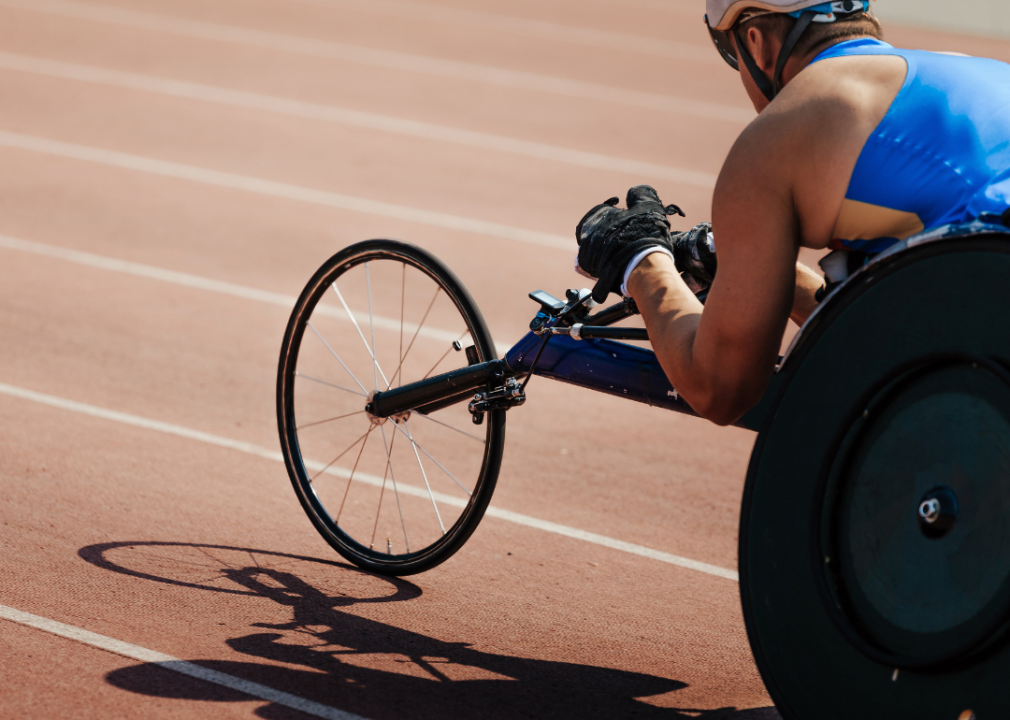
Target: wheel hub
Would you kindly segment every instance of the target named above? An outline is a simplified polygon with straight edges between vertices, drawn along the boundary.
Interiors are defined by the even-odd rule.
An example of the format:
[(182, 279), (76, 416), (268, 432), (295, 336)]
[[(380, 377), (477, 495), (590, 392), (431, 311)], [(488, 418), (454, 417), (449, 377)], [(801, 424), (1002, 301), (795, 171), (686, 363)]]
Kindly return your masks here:
[(367, 396), (365, 408), (365, 412), (370, 421), (373, 426), (379, 426), (383, 425), (387, 422), (388, 418), (375, 415), (369, 409), (372, 405), (373, 400), (378, 391), (372, 391)]
[(373, 426), (381, 426), (391, 419), (397, 424), (408, 421), (413, 411), (409, 410), (386, 417), (383, 417), (373, 414), (368, 408), (372, 407), (372, 402), (378, 391), (371, 391), (366, 398), (365, 412), (370, 421)]
[(942, 486), (931, 490), (923, 499), (918, 506), (919, 528), (925, 537), (936, 540), (944, 537), (953, 529), (957, 520), (958, 508), (957, 495), (948, 487)]
[(926, 666), (972, 653), (991, 638), (1010, 611), (1010, 529), (1001, 515), (1010, 505), (1006, 479), (1010, 470), (1010, 390), (999, 376), (977, 365), (963, 364), (929, 370), (872, 402), (862, 429), (847, 450), (833, 522), (833, 548), (826, 552), (840, 601), (852, 625), (873, 646), (887, 653), (895, 665)]

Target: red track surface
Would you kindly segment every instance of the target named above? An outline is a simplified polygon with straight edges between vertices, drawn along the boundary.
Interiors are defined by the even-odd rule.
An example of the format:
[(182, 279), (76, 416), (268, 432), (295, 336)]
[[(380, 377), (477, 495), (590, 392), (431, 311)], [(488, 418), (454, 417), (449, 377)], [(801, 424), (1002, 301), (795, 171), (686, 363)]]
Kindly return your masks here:
[[(1, 605), (140, 646), (366, 718), (563, 717), (775, 718), (747, 647), (735, 582), (489, 517), (455, 559), (407, 582), (377, 579), (340, 564), (300, 511), (280, 462), (17, 395), (17, 388), (275, 449), (274, 367), (289, 308), (41, 254), (52, 249), (75, 250), (293, 296), (321, 262), (340, 247), (372, 236), (398, 237), (424, 246), (446, 261), (472, 290), (499, 344), (517, 340), (534, 309), (525, 294), (540, 287), (556, 293), (577, 282), (567, 251), (116, 166), (108, 155), (71, 158), (71, 149), (42, 152), (26, 136), (451, 215), (567, 238), (585, 208), (638, 182), (651, 182), (695, 222), (707, 218), (711, 192), (703, 179), (716, 173), (748, 110), (738, 78), (720, 63), (699, 22), (701, 3), (686, 0), (402, 1), (401, 6), (344, 0), (110, 0), (105, 3), (0, 0), (0, 132), (0, 184), (0, 439)], [(726, 568), (735, 568), (737, 508), (753, 436), (537, 379), (526, 407), (510, 413), (506, 457), (494, 506)], [(0, 620), (0, 717), (296, 717), (303, 713), (11, 621)], [(340, 108), (662, 166), (659, 175), (608, 169), (277, 112), (70, 77), (84, 66)], [(892, 42), (1010, 59), (1010, 44), (893, 28)], [(689, 113), (657, 108), (671, 98), (710, 104)], [(602, 86), (626, 91), (612, 101), (588, 98)], [(439, 68), (388, 53), (464, 63)], [(347, 45), (387, 52), (379, 55), (347, 57)], [(673, 168), (704, 176), (679, 185)], [(274, 568), (272, 585), (248, 569)], [(537, 77), (565, 80), (548, 92)], [(524, 74), (486, 79), (495, 68)], [(600, 31), (572, 38), (570, 28)]]

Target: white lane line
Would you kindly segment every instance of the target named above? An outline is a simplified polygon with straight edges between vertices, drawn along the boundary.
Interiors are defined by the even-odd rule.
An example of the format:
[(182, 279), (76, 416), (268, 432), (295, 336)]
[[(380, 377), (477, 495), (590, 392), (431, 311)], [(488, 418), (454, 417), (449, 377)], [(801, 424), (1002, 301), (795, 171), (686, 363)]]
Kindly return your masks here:
[(632, 7), (635, 7), (661, 13), (667, 13), (677, 15), (688, 18), (692, 20), (697, 20), (698, 16), (698, 7), (687, 8), (683, 6), (676, 5), (670, 0), (584, 0), (587, 2), (620, 7), (623, 10), (627, 10)]
[(408, 72), (595, 101), (737, 123), (748, 123), (756, 117), (753, 110), (748, 109), (529, 73), (346, 44), (128, 10), (69, 0), (0, 0), (0, 6), (188, 37), (368, 65), (398, 72)]
[(570, 538), (668, 564), (696, 571), (739, 583), (739, 576), (736, 571), (636, 544), (619, 540), (598, 534), (539, 519), (491, 506), (486, 511), (485, 515), (546, 532)]
[(195, 166), (160, 160), (106, 149), (80, 145), (15, 133), (0, 131), (0, 146), (4, 146), (100, 164), (108, 166), (280, 198), (410, 222), (446, 229), (477, 234), (572, 252), (575, 241), (564, 236), (522, 229), (485, 221), (361, 198)]
[[(176, 425), (74, 401), (6, 384), (0, 383), (1, 394), (81, 414), (167, 434), (276, 461), (283, 462), (283, 454), (256, 445)], [(491, 506), (485, 515), (527, 527), (635, 555), (729, 580), (740, 581), (737, 572), (699, 561), (536, 518)], [(448, 495), (438, 494), (435, 499), (460, 508), (465, 501)], [(399, 484), (400, 491), (410, 487), (409, 494), (427, 498), (427, 490)], [(370, 484), (381, 485), (381, 478), (354, 474)], [(334, 474), (346, 478), (351, 472), (342, 468), (331, 468)], [(310, 469), (321, 469), (325, 465), (312, 462)]]
[[(711, 52), (711, 46), (659, 39), (604, 30), (566, 25), (520, 17), (398, 0), (299, 0), (304, 3), (320, 6), (349, 9), (376, 14), (463, 26), (483, 32), (504, 32), (557, 42), (561, 42), (599, 49), (611, 50), (704, 63), (721, 64), (723, 60)], [(700, 10), (696, 16), (700, 26), (703, 14)]]
[(715, 188), (716, 175), (652, 163), (633, 160), (423, 122), (205, 85), (112, 70), (90, 66), (0, 52), (0, 68), (51, 77), (208, 102), (234, 107), (257, 110), (411, 137), (437, 141), (582, 167), (649, 177), (707, 189)]
[[(26, 240), (0, 234), (0, 248), (30, 253), (90, 267), (217, 293), (282, 307), (291, 311), (297, 301), (297, 297), (148, 265)], [(416, 323), (404, 321), (402, 325), (403, 330), (429, 339), (450, 343), (460, 338), (458, 333), (425, 326), (419, 329)], [(401, 329), (401, 320), (374, 315), (374, 326), (378, 329), (400, 333)], [(343, 309), (319, 304), (314, 313), (345, 320), (351, 320)], [(360, 322), (368, 322), (368, 313), (356, 312), (354, 317)], [(510, 345), (496, 344), (496, 349), (501, 356), (510, 349)]]
[(197, 665), (172, 656), (63, 623), (25, 612), (0, 604), (0, 618), (25, 626), (40, 630), (140, 662), (153, 664), (172, 671), (243, 693), (249, 696), (329, 720), (365, 720), (362, 717), (260, 684)]

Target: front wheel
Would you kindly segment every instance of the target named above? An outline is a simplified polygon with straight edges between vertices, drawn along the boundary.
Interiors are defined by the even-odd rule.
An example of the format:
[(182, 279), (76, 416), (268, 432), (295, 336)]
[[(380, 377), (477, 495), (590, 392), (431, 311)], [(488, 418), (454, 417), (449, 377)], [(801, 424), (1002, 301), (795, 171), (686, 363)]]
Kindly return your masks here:
[(445, 561), (465, 543), (480, 521), (494, 491), (503, 452), (505, 411), (488, 412), (483, 425), (474, 425), (465, 401), (426, 413), (410, 411), (386, 419), (373, 416), (364, 409), (373, 394), (497, 356), (484, 319), (460, 280), (434, 256), (415, 246), (391, 240), (373, 240), (351, 245), (329, 259), (306, 285), (289, 319), (280, 356), (277, 390), (278, 425), (287, 470), (303, 508), (324, 539), (345, 558), (359, 566), (387, 575), (407, 575), (427, 570)]

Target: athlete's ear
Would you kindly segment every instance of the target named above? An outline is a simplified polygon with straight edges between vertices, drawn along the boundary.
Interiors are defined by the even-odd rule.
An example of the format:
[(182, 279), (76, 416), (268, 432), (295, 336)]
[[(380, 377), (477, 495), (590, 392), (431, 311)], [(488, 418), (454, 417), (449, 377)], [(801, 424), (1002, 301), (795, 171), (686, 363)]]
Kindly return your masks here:
[(747, 45), (753, 58), (760, 69), (770, 76), (774, 73), (781, 45), (774, 37), (763, 32), (759, 28), (751, 26), (744, 30), (744, 41)]

